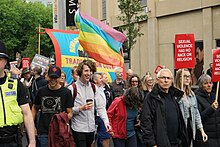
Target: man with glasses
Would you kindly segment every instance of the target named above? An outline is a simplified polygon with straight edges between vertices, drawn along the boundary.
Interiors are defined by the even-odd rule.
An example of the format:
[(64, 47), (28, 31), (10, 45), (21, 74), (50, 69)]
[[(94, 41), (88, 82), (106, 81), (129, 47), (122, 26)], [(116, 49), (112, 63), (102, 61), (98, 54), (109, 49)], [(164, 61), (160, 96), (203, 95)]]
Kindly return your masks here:
[(158, 73), (156, 78), (157, 82), (154, 86), (152, 90), (147, 96), (147, 97), (144, 101), (143, 107), (142, 109), (141, 126), (143, 130), (143, 142), (148, 146), (155, 147), (159, 146), (176, 147), (189, 147), (187, 138), (186, 127), (182, 116), (179, 108), (178, 101), (182, 96), (183, 92), (172, 86), (173, 81), (173, 77), (172, 72), (168, 69), (161, 69)]
[(113, 98), (118, 97), (123, 95), (125, 90), (126, 85), (126, 81), (123, 80), (123, 69), (120, 67), (116, 67), (114, 70), (116, 77), (116, 78), (111, 84), (112, 88)]
[(52, 118), (54, 114), (57, 114), (64, 111), (67, 113), (69, 121), (72, 117), (72, 113), (73, 101), (71, 91), (65, 87), (61, 86), (59, 83), (58, 79), (61, 75), (61, 70), (59, 67), (55, 66), (51, 66), (48, 71), (48, 76), (49, 78), (48, 85), (43, 87), (39, 89), (36, 95), (32, 110), (33, 117), (34, 119), (40, 107), (40, 116), (39, 121), (37, 125), (37, 146), (44, 147), (48, 146), (48, 137), (49, 125)]

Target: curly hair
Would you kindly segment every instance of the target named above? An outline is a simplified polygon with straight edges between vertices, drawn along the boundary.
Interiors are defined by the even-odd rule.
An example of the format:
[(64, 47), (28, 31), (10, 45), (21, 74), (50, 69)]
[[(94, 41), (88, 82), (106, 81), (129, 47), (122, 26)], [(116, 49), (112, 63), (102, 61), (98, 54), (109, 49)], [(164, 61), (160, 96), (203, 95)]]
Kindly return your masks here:
[(130, 78), (128, 82), (128, 88), (133, 86), (132, 85), (131, 82), (132, 84), (132, 80), (135, 76), (138, 80), (138, 86), (137, 87), (141, 89), (143, 89), (142, 84), (140, 77), (136, 74), (133, 74)]
[(73, 75), (76, 70), (77, 70), (78, 66), (73, 66), (72, 69), (72, 73)]
[(90, 66), (92, 68), (90, 68), (92, 73), (94, 74), (97, 70), (96, 63), (90, 60), (86, 60)]
[(83, 69), (83, 66), (86, 65), (88, 66), (93, 73), (96, 71), (96, 66), (94, 64), (96, 63), (94, 63), (90, 60), (84, 60), (80, 63), (79, 64), (77, 70), (77, 74), (81, 77)]
[(136, 108), (140, 107), (143, 101), (143, 92), (139, 89), (141, 88), (134, 87), (130, 87), (132, 88), (127, 89), (124, 95), (123, 100), (125, 102), (126, 106), (130, 107), (134, 107)]

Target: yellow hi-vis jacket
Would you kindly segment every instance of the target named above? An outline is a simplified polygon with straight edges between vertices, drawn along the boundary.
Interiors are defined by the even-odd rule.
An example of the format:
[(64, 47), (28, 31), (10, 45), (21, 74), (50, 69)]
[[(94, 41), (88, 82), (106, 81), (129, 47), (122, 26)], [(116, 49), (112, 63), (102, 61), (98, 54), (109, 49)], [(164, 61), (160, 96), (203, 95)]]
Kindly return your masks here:
[(11, 79), (8, 75), (4, 84), (0, 85), (0, 128), (4, 127), (5, 126), (12, 126), (21, 124), (23, 121), (23, 116), (22, 111), (18, 104), (17, 99), (17, 79)]

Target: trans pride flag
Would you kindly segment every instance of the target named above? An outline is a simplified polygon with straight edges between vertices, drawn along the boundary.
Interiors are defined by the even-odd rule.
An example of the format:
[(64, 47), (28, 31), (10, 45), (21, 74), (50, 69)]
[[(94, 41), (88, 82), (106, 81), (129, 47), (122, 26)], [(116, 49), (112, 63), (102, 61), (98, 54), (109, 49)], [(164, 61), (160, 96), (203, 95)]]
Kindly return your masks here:
[(126, 37), (124, 34), (114, 29), (102, 22), (92, 17), (82, 13), (82, 12), (77, 11), (75, 15), (75, 21), (78, 28), (80, 29), (79, 38), (78, 38), (81, 45), (88, 55), (92, 58), (101, 63), (102, 63), (110, 65), (119, 66), (123, 67), (124, 63), (124, 61), (123, 57), (120, 53), (120, 50), (124, 41), (125, 41)]

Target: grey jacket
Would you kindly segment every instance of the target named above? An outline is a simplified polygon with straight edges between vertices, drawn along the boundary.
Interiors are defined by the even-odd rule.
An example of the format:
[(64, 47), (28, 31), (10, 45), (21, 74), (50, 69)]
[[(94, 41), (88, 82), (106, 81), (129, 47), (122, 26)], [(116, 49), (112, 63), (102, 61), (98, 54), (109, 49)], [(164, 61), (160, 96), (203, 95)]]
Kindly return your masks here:
[(179, 104), (184, 120), (186, 127), (187, 125), (187, 119), (189, 114), (187, 113), (189, 112), (188, 109), (186, 102), (184, 99), (187, 98), (189, 102), (190, 106), (191, 115), (192, 119), (192, 123), (191, 126), (193, 133), (193, 137), (194, 141), (195, 139), (196, 130), (201, 128), (203, 127), (200, 114), (198, 110), (197, 101), (195, 94), (194, 94), (192, 90), (190, 94), (190, 95), (186, 97), (182, 97), (179, 102)]
[[(71, 121), (72, 122), (71, 127), (74, 131), (81, 132), (93, 132), (96, 130), (95, 125), (95, 115), (94, 111), (95, 107), (97, 111), (97, 114), (101, 117), (105, 124), (109, 124), (109, 122), (106, 111), (105, 107), (103, 104), (103, 99), (100, 92), (99, 88), (96, 85), (96, 90), (95, 95), (90, 82), (86, 84), (84, 84), (79, 80), (78, 80), (74, 83), (76, 84), (77, 92), (74, 103), (74, 107), (72, 108), (73, 112), (73, 117)], [(86, 99), (93, 99), (93, 108), (89, 110), (79, 111), (79, 107), (86, 104)], [(71, 85), (68, 87), (72, 92), (73, 95), (73, 88)]]

